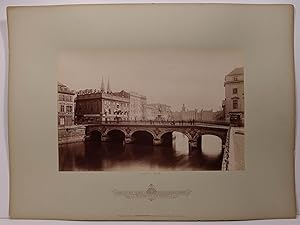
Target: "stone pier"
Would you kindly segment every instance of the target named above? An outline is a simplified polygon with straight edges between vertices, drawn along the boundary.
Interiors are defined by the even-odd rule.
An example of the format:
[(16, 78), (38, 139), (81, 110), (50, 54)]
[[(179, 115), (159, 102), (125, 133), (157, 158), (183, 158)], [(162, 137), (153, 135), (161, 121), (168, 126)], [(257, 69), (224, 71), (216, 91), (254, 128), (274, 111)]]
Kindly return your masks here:
[(188, 143), (189, 145), (189, 154), (190, 154), (195, 151), (197, 150), (197, 141), (191, 140), (190, 139)]
[(109, 136), (107, 135), (101, 135), (101, 140), (102, 142), (106, 142), (109, 141)]
[(132, 136), (125, 136), (125, 144), (128, 144), (133, 143), (133, 139)]
[(162, 143), (162, 142), (161, 138), (154, 138), (153, 141), (153, 145), (161, 145)]

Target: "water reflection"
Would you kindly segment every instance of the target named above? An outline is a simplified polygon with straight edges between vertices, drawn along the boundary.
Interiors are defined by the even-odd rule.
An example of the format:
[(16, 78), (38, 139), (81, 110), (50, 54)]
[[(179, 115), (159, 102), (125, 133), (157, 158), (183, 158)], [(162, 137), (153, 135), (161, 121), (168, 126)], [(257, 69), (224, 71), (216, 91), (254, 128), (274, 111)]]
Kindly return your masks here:
[(221, 154), (222, 148), (221, 149), (222, 141), (219, 137), (212, 135), (202, 135), (202, 152), (207, 155), (212, 156), (216, 156), (220, 154)]
[[(88, 171), (117, 170), (121, 171), (136, 170), (142, 171), (153, 170), (220, 170), (221, 168), (222, 155), (219, 147), (216, 142), (214, 145), (202, 141), (202, 147), (206, 151), (194, 151), (189, 156), (188, 139), (184, 134), (173, 132), (173, 140), (171, 145), (156, 146), (138, 143), (125, 145), (121, 143), (105, 142), (93, 143), (95, 142), (65, 144), (59, 146), (59, 170), (64, 171)], [(219, 148), (211, 152), (220, 152), (215, 154), (207, 154), (209, 147)], [(212, 143), (218, 141), (214, 140)]]
[(189, 150), (188, 143), (188, 138), (185, 134), (177, 132), (173, 132), (172, 135), (173, 140), (172, 145), (174, 150), (180, 153), (184, 154), (188, 154)]

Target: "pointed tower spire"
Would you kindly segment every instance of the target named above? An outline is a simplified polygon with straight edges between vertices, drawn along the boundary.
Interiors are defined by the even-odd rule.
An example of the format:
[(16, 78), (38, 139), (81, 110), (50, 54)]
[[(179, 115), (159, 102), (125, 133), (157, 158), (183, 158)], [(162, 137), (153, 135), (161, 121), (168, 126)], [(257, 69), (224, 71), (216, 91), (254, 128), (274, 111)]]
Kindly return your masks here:
[(105, 92), (104, 85), (103, 77), (102, 75), (101, 88), (100, 90), (102, 93)]
[(107, 93), (112, 93), (111, 89), (110, 88), (110, 80), (108, 76), (107, 90)]

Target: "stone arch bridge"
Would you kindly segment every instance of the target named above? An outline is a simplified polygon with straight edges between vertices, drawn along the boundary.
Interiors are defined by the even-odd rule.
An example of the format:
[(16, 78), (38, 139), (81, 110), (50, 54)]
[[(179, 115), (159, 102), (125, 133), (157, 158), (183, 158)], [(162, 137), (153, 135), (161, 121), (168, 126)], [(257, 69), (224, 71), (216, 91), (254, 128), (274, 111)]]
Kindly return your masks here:
[(171, 124), (170, 122), (159, 122), (155, 123), (143, 122), (128, 122), (124, 121), (120, 122), (114, 122), (94, 124), (89, 124), (85, 125), (86, 129), (86, 139), (90, 139), (92, 132), (98, 131), (101, 135), (101, 141), (109, 141), (109, 132), (117, 130), (123, 133), (125, 138), (124, 139), (125, 144), (133, 143), (133, 136), (135, 132), (140, 131), (146, 132), (152, 135), (153, 139), (153, 145), (158, 145), (162, 144), (164, 135), (168, 133), (177, 132), (183, 133), (187, 136), (189, 143), (189, 149), (191, 150), (195, 148), (201, 149), (201, 141), (203, 135), (212, 135), (216, 136), (220, 138), (222, 142), (222, 151), (224, 151), (226, 140), (227, 134), (229, 130), (229, 124), (198, 123), (194, 124), (184, 123)]

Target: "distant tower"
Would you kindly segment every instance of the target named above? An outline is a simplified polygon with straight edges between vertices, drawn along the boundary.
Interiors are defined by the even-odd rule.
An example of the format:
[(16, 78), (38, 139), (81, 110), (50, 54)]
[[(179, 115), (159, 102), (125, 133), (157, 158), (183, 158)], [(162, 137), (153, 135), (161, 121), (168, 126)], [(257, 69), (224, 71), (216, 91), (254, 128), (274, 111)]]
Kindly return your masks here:
[(182, 112), (185, 112), (186, 111), (185, 104), (183, 104), (182, 108)]
[(107, 89), (107, 93), (109, 93), (109, 94), (113, 92), (111, 91), (110, 86), (110, 79), (108, 77)]
[(105, 92), (104, 84), (103, 77), (102, 75), (101, 87), (100, 92), (101, 90), (101, 93)]

